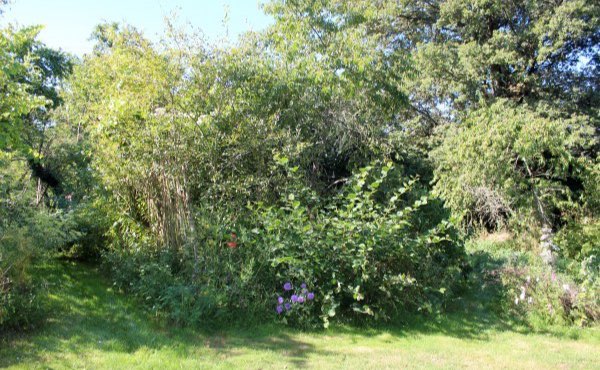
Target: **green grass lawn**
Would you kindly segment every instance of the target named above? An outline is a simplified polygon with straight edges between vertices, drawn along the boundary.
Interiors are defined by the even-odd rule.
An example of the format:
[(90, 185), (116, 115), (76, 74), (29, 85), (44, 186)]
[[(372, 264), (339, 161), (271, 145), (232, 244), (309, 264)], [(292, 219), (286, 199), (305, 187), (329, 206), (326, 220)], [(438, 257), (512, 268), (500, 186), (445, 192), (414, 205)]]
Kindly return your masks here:
[(353, 368), (471, 368), (542, 369), (555, 368), (600, 369), (600, 331), (596, 329), (566, 329), (543, 333), (528, 333), (525, 328), (505, 323), (485, 312), (453, 314), (442, 320), (421, 320), (398, 328), (382, 330), (339, 327), (320, 332), (303, 333), (276, 326), (265, 326), (246, 329), (230, 329), (213, 333), (165, 327), (151, 320), (123, 295), (113, 292), (110, 285), (93, 268), (65, 263), (47, 267), (44, 271), (49, 282), (50, 318), (42, 328), (29, 334), (13, 334), (0, 340), (0, 367), (17, 368), (86, 368), (90, 369), (149, 368), (165, 369), (178, 368)]

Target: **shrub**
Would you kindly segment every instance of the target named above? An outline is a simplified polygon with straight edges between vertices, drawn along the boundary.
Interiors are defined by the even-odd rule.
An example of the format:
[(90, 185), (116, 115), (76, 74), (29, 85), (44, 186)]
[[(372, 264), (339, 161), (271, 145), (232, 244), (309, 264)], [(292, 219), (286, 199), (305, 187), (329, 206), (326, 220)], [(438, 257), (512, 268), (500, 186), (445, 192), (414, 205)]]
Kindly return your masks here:
[[(130, 219), (119, 219), (110, 230), (113, 242), (104, 259), (112, 274), (116, 286), (134, 294), (155, 314), (184, 325), (226, 320), (272, 318), (276, 306), (282, 306), (282, 315), (288, 324), (305, 327), (329, 323), (331, 317), (387, 319), (404, 310), (430, 312), (443, 306), (460, 288), (465, 255), (463, 246), (452, 224), (440, 217), (439, 203), (422, 194), (415, 179), (400, 182), (391, 164), (379, 165), (364, 168), (350, 179), (337, 196), (327, 203), (313, 191), (302, 186), (295, 168), (289, 171), (288, 190), (280, 204), (268, 205), (257, 203), (248, 207), (248, 211), (230, 210), (226, 207), (194, 211), (196, 226), (181, 249), (157, 248), (152, 235)], [(292, 299), (292, 293), (281, 295), (281, 287), (287, 282), (305, 282), (311, 289), (310, 303), (285, 310), (285, 301)], [(294, 294), (308, 300), (308, 292), (301, 286)], [(274, 300), (281, 296), (284, 304), (273, 305)], [(279, 157), (278, 161), (282, 166), (288, 162)]]
[(600, 295), (600, 268), (594, 256), (582, 262), (580, 271), (574, 276), (566, 272), (552, 271), (549, 267), (530, 262), (527, 266), (514, 263), (508, 265), (502, 272), (502, 281), (507, 290), (506, 296), (509, 300), (509, 311), (525, 319), (532, 324), (539, 322), (546, 324), (571, 324), (575, 323), (582, 326), (597, 322), (600, 318)]
[(531, 218), (536, 217), (538, 222), (550, 223), (556, 226), (565, 222), (571, 215), (593, 210), (595, 198), (592, 194), (598, 180), (598, 172), (595, 166), (595, 158), (590, 156), (597, 141), (593, 128), (585, 117), (580, 116), (564, 117), (558, 112), (546, 106), (515, 105), (507, 101), (500, 100), (469, 113), (460, 125), (447, 126), (443, 143), (431, 153), (436, 163), (434, 192), (441, 196), (449, 208), (467, 224), (484, 225), (490, 230), (503, 226), (509, 221), (512, 226), (519, 226), (518, 222), (524, 220), (521, 229), (530, 229)]
[(94, 262), (100, 259), (102, 252), (105, 251), (107, 242), (105, 236), (109, 229), (109, 222), (108, 211), (104, 209), (105, 205), (100, 201), (92, 202), (87, 201), (76, 205), (69, 213), (69, 219), (72, 229), (72, 238), (60, 247), (62, 254), (70, 258), (82, 261), (90, 261)]
[(37, 284), (33, 280), (30, 273), (34, 259), (39, 252), (34, 246), (26, 228), (15, 228), (3, 229), (0, 238), (0, 329), (11, 328), (29, 328), (38, 322), (40, 318), (40, 304)]
[[(146, 233), (127, 222), (122, 221), (121, 227), (126, 227), (119, 232), (123, 240), (113, 239), (112, 245), (102, 253), (103, 266), (107, 269), (116, 287), (135, 296), (144, 307), (155, 316), (164, 318), (177, 325), (186, 325), (211, 324), (222, 315), (232, 297), (227, 296), (228, 291), (218, 289), (222, 282), (219, 275), (214, 275), (205, 268), (209, 266), (202, 263), (200, 269), (202, 275), (196, 276), (194, 272), (194, 259), (184, 251), (180, 252), (152, 247), (154, 239)], [(214, 268), (222, 267), (222, 263), (215, 263)], [(207, 257), (203, 262), (217, 260)]]
[(80, 236), (79, 232), (75, 230), (77, 226), (70, 213), (65, 213), (61, 211), (48, 212), (44, 210), (29, 209), (23, 217), (0, 226), (0, 291), (3, 295), (0, 299), (0, 327), (26, 328), (31, 327), (38, 323), (44, 315), (41, 309), (43, 304), (39, 287), (42, 282), (32, 271), (39, 265), (39, 261), (43, 261)]
[(394, 167), (390, 164), (365, 167), (352, 177), (338, 196), (329, 204), (320, 204), (315, 194), (306, 189), (298, 194), (289, 193), (282, 201), (282, 206), (258, 206), (255, 211), (260, 224), (255, 230), (254, 248), (265, 248), (274, 273), (279, 281), (305, 281), (315, 288), (315, 304), (312, 310), (312, 318), (320, 317), (325, 326), (333, 316), (385, 319), (405, 310), (417, 310), (430, 312), (453, 296), (460, 286), (464, 249), (452, 224), (446, 221), (427, 225), (423, 220), (417, 220), (429, 205), (431, 197), (423, 196), (413, 201), (411, 196), (415, 182), (413, 178), (383, 197), (381, 189), (388, 187), (386, 179)]
[(591, 256), (600, 257), (600, 221), (596, 220), (585, 220), (581, 222), (572, 222), (558, 232), (554, 240), (560, 249), (560, 252), (563, 256), (580, 261)]

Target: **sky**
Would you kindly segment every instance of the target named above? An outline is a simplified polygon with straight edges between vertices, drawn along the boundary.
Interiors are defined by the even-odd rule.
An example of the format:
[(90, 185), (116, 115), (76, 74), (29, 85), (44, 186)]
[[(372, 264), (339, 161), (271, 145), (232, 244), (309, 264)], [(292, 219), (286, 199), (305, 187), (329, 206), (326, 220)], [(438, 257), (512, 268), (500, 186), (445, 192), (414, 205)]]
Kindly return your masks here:
[(177, 24), (190, 24), (195, 28), (201, 29), (208, 38), (214, 41), (226, 36), (226, 29), (223, 22), (226, 12), (228, 13), (227, 34), (229, 40), (235, 41), (240, 34), (249, 30), (259, 31), (272, 23), (272, 19), (263, 13), (259, 6), (265, 0), (11, 0), (10, 4), (4, 8), (4, 13), (0, 19), (0, 26), (10, 23), (23, 26), (40, 24), (45, 26), (38, 38), (50, 47), (62, 50), (81, 56), (92, 51), (93, 43), (89, 38), (95, 25), (107, 21), (125, 22), (143, 31), (145, 36), (157, 42), (163, 33), (165, 16), (173, 13), (177, 14)]

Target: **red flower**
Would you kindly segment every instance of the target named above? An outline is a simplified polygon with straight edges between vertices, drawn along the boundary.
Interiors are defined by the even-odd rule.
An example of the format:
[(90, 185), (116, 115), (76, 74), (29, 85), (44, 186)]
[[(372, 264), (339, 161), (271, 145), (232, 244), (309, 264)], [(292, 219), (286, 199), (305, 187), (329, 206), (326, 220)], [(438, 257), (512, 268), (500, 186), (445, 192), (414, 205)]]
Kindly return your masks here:
[(229, 248), (235, 248), (238, 246), (237, 243), (237, 236), (235, 232), (231, 232), (230, 234), (231, 240), (226, 243)]

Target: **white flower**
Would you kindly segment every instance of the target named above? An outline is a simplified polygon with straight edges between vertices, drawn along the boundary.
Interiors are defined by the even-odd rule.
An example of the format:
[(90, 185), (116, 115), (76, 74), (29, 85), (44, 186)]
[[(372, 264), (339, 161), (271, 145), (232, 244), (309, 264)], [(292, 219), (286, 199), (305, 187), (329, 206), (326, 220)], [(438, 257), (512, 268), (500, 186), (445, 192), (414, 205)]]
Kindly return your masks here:
[(563, 287), (564, 291), (568, 292), (570, 289), (570, 288), (569, 284), (563, 284)]
[(519, 298), (521, 299), (519, 300), (524, 300), (526, 296), (526, 292), (525, 287), (521, 286), (521, 293)]
[(531, 282), (531, 277), (529, 276), (527, 276), (526, 280), (528, 284)]
[(518, 305), (519, 303), (519, 298), (516, 298), (515, 301), (515, 305)]
[(533, 298), (531, 297), (529, 297), (527, 301), (528, 301), (528, 304), (532, 304), (533, 302)]

